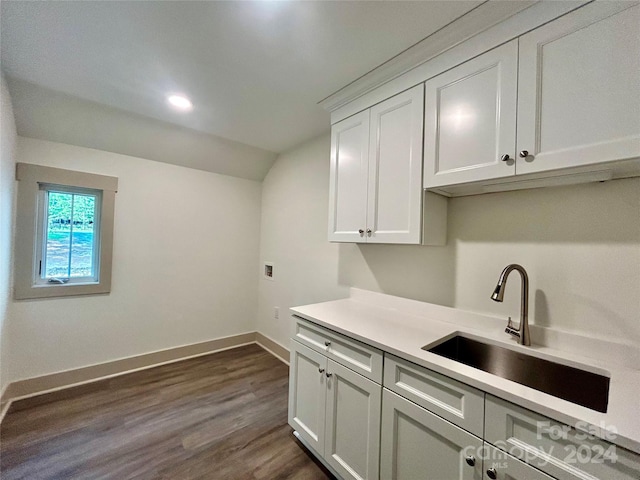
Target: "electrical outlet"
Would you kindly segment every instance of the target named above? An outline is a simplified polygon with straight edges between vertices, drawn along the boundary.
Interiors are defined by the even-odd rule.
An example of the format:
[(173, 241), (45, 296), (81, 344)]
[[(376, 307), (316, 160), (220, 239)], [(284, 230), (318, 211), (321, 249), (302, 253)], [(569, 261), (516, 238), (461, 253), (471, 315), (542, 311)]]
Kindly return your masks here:
[(279, 307), (275, 306), (277, 307), (274, 307), (274, 319), (279, 319)]

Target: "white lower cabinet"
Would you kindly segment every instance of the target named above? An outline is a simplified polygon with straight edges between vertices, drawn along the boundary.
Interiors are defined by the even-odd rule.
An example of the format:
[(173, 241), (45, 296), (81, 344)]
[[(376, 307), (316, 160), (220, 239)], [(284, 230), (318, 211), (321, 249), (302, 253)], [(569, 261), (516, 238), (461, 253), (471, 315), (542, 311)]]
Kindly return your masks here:
[(381, 397), (381, 386), (329, 359), (327, 372), (330, 376), (327, 380), (326, 421), (324, 458), (344, 479), (378, 479), (379, 444)]
[(478, 437), (482, 437), (484, 426), (484, 412), (485, 396), (484, 392), (442, 375), (397, 357), (387, 354), (384, 360), (384, 387), (393, 392), (409, 400)]
[(292, 340), (291, 344), (290, 365), (288, 422), (308, 445), (322, 455), (324, 451), (325, 428), (326, 382), (325, 374), (328, 361), (326, 357)]
[(295, 325), (294, 340), (301, 344), (346, 367), (379, 384), (382, 384), (383, 364), (383, 355), (382, 351), (310, 322), (303, 318), (294, 316)]
[(491, 395), (398, 357), (385, 353), (378, 349), (302, 319), (297, 319), (296, 337), (291, 342), (289, 409), (289, 423), (298, 433), (300, 440), (342, 479), (423, 480), (640, 480), (640, 455), (579, 430)]
[(482, 440), (423, 408), (384, 388), (383, 393), (380, 478), (386, 480), (482, 480)]
[(640, 480), (640, 455), (593, 436), (588, 433), (487, 394), (485, 406), (486, 419), (484, 436), (486, 440), (552, 476), (560, 480), (583, 480), (587, 479), (614, 480)]
[(376, 383), (293, 340), (291, 346), (289, 409), (289, 423), (298, 433), (303, 441), (310, 447), (337, 473), (344, 479), (379, 479), (381, 385)]

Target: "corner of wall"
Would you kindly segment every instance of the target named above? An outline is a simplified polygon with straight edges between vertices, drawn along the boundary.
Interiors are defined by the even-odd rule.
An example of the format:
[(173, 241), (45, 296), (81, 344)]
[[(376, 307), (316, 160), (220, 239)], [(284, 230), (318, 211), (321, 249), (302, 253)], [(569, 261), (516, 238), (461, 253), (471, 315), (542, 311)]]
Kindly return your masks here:
[(10, 310), (12, 253), (15, 177), (15, 152), (17, 136), (11, 98), (4, 76), (0, 74), (0, 214), (0, 394), (4, 391), (11, 377), (8, 367), (9, 361), (9, 346), (8, 335)]

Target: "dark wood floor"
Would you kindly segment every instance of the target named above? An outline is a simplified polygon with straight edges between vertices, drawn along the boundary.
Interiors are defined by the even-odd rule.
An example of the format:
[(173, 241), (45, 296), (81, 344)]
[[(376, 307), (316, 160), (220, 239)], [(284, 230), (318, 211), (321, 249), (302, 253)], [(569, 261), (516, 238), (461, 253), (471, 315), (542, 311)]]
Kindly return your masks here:
[(295, 439), (287, 422), (288, 367), (255, 344), (130, 374), (14, 403), (2, 423), (0, 435), (0, 473), (2, 480), (21, 479), (258, 479), (325, 479), (332, 478)]

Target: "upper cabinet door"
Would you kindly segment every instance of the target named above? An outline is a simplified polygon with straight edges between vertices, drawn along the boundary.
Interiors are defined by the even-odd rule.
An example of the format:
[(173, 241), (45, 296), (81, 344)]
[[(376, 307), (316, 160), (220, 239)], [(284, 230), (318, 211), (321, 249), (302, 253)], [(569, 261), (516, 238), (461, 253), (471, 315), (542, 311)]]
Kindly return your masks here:
[[(510, 176), (515, 173), (515, 156), (518, 47), (515, 39), (426, 82), (424, 161), (424, 187), (428, 188)], [(504, 155), (508, 155), (508, 159), (502, 160)]]
[(366, 226), (368, 166), (369, 156), (369, 110), (348, 118), (332, 126), (331, 137), (330, 182), (329, 201), (329, 241), (346, 242), (364, 242)]
[(627, 2), (595, 2), (531, 32), (520, 39), (518, 118), (517, 146), (524, 158), (518, 156), (516, 170), (518, 174), (530, 173), (631, 158), (640, 156), (640, 33), (640, 6), (629, 7)]
[(371, 108), (370, 147), (367, 230), (367, 243), (400, 243), (419, 244), (421, 239), (422, 163), (422, 146), (424, 86), (421, 84)]

